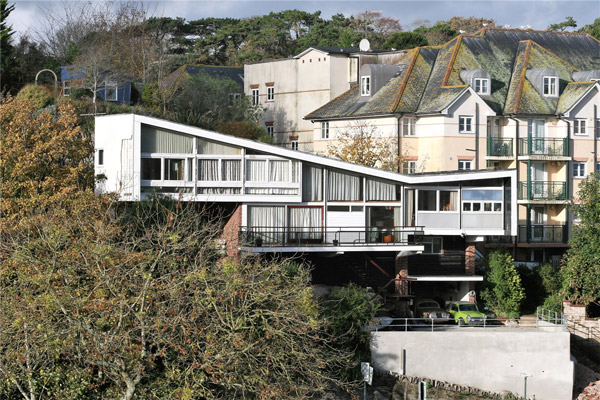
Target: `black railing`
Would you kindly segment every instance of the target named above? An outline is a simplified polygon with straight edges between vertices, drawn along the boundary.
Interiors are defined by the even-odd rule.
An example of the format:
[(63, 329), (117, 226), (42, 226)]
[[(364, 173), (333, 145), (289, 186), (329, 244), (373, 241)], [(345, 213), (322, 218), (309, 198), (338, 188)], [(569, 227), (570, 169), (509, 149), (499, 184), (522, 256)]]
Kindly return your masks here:
[(532, 224), (530, 225), (519, 225), (518, 243), (567, 243), (568, 239), (568, 225), (548, 225)]
[(257, 247), (279, 247), (284, 246), (288, 247), (307, 246), (333, 246), (394, 245), (410, 245), (421, 244), (423, 239), (423, 227), (392, 227), (388, 228), (372, 227), (312, 227), (308, 228), (288, 227), (248, 227), (240, 229), (240, 241), (242, 246)]
[(519, 182), (519, 199), (534, 200), (567, 200), (566, 186), (566, 182), (554, 181), (533, 181), (528, 184), (527, 182)]
[(557, 156), (568, 156), (568, 138), (531, 138), (531, 140), (522, 137), (519, 141), (519, 155), (534, 155)]
[(513, 157), (513, 138), (506, 139), (502, 139), (488, 138), (488, 144), (487, 148), (488, 156), (492, 156)]

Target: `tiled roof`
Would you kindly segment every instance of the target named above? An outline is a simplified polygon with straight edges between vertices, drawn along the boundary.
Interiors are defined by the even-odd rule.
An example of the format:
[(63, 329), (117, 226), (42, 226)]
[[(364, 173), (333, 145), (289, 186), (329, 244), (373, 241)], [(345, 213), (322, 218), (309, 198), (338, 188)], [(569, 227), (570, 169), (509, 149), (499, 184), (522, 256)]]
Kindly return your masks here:
[(597, 84), (596, 82), (590, 81), (588, 82), (572, 82), (567, 84), (559, 100), (558, 105), (556, 111), (557, 114), (563, 114), (568, 111), (576, 104), (579, 99), (588, 92), (590, 88)]
[[(565, 104), (576, 102), (572, 99), (578, 92), (568, 85), (575, 71), (600, 70), (600, 42), (588, 34), (485, 28), (472, 35), (461, 35), (441, 46), (420, 48), (408, 52), (396, 65), (402, 66), (401, 76), (394, 77), (367, 101), (360, 98), (358, 86), (353, 88), (324, 106), (308, 115), (306, 119), (353, 118), (378, 114), (415, 113), (420, 114), (439, 113), (460, 96), (469, 84), (461, 79), (461, 71), (483, 70), (490, 74), (491, 82), (491, 94), (482, 98), (497, 114), (556, 114)], [(553, 69), (559, 76), (561, 98), (543, 96), (528, 79), (528, 71), (535, 70)]]

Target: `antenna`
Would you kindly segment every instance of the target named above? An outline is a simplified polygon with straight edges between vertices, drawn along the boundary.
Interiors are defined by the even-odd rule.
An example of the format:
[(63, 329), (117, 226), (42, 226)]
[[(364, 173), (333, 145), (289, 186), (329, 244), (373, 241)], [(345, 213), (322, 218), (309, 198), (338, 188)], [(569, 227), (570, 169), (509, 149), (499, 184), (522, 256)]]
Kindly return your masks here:
[(362, 39), (359, 44), (359, 48), (361, 52), (366, 52), (370, 50), (370, 42), (367, 40), (369, 39)]

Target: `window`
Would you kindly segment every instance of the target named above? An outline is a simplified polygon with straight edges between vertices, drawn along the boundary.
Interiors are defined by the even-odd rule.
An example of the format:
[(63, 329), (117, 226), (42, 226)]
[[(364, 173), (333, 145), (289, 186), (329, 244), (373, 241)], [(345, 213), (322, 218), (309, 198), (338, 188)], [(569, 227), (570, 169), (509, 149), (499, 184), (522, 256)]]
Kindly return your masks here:
[(472, 133), (473, 131), (473, 117), (471, 116), (459, 116), (459, 133)]
[(259, 90), (257, 87), (256, 89), (252, 89), (251, 95), (252, 99), (252, 105), (258, 105), (259, 103)]
[(161, 158), (142, 158), (141, 161), (142, 176), (141, 180), (161, 180)]
[(418, 211), (437, 211), (436, 207), (436, 203), (437, 191), (433, 190), (419, 190), (418, 195)]
[(405, 174), (412, 174), (416, 173), (416, 161), (407, 161), (402, 164), (402, 173)]
[(104, 164), (104, 151), (103, 149), (99, 149), (98, 152), (98, 164), (99, 166), (103, 166)]
[(575, 119), (573, 123), (573, 134), (576, 135), (586, 135), (586, 119)]
[(328, 121), (326, 122), (321, 122), (321, 139), (329, 139), (329, 123)]
[(118, 93), (117, 86), (116, 82), (106, 82), (105, 85), (105, 101), (117, 101), (117, 95)]
[(184, 180), (184, 159), (165, 159), (164, 166), (164, 180)]
[(334, 171), (328, 171), (328, 186), (327, 184), (328, 198), (331, 201), (359, 201), (363, 199), (363, 193), (362, 178), (358, 176), (343, 173)]
[(235, 103), (237, 100), (241, 99), (241, 93), (230, 93), (229, 95), (231, 102), (231, 103)]
[(274, 101), (274, 88), (273, 86), (269, 86), (268, 88), (267, 86), (267, 101)]
[(403, 120), (402, 125), (403, 132), (402, 132), (404, 136), (414, 136), (416, 132), (415, 127), (416, 129), (416, 119), (414, 118), (408, 118), (406, 117), (401, 120)]
[(274, 133), (274, 126), (272, 125), (267, 125), (266, 127), (266, 131), (269, 136), (272, 137), (273, 137)]
[(472, 168), (472, 161), (468, 160), (458, 160), (458, 170), (471, 170)]
[(294, 150), (298, 150), (298, 141), (291, 141), (291, 149)]
[(557, 96), (558, 94), (558, 77), (543, 76), (543, 92), (544, 96)]
[(583, 162), (574, 162), (573, 165), (573, 177), (576, 178), (584, 178), (585, 176), (585, 163)]
[(479, 78), (475, 78), (474, 81), (474, 89), (476, 93), (485, 95), (490, 93), (489, 88), (489, 79)]
[(600, 119), (597, 119), (596, 122), (595, 126), (596, 134), (595, 133), (596, 138), (600, 138)]
[(443, 242), (441, 237), (425, 237), (423, 240), (424, 249), (423, 253), (426, 254), (441, 254), (442, 252)]
[(439, 211), (458, 211), (458, 191), (450, 191), (440, 190), (439, 195)]
[(595, 167), (596, 172), (600, 172), (600, 162), (596, 162)]
[(465, 189), (462, 193), (462, 212), (473, 212), (477, 213), (482, 212), (486, 213), (493, 212), (502, 212), (502, 190), (473, 189)]
[(370, 82), (370, 76), (364, 76), (362, 77), (361, 78), (361, 96), (370, 96), (371, 87)]
[(63, 82), (63, 96), (67, 97), (70, 96), (71, 92), (71, 81), (67, 80)]

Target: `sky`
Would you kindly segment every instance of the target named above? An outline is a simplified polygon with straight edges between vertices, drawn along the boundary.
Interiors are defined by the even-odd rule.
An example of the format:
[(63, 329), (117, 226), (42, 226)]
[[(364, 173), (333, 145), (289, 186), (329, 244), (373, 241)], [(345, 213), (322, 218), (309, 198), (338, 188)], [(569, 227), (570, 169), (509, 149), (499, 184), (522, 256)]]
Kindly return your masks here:
[[(493, 18), (499, 26), (509, 25), (514, 28), (528, 25), (535, 29), (546, 29), (549, 24), (563, 21), (566, 16), (572, 16), (577, 22), (579, 27), (591, 23), (595, 18), (600, 17), (600, 0), (555, 1), (541, 0), (529, 1), (507, 0), (479, 0), (475, 1), (459, 0), (435, 1), (431, 0), (411, 1), (398, 0), (378, 1), (365, 0), (361, 1), (335, 0), (307, 1), (283, 0), (260, 1), (256, 0), (221, 0), (217, 1), (183, 0), (143, 1), (156, 16), (180, 17), (191, 20), (207, 17), (222, 17), (243, 18), (290, 9), (298, 9), (310, 12), (321, 10), (321, 16), (328, 19), (333, 15), (339, 13), (349, 16), (366, 10), (375, 11), (382, 11), (384, 15), (398, 19), (406, 30), (411, 30), (413, 21), (427, 19), (432, 23), (455, 16)], [(15, 0), (15, 9), (8, 18), (17, 34), (31, 33), (41, 24), (48, 9), (58, 11), (63, 8), (62, 1), (45, 0)], [(98, 0), (81, 1), (81, 3), (92, 3)]]

